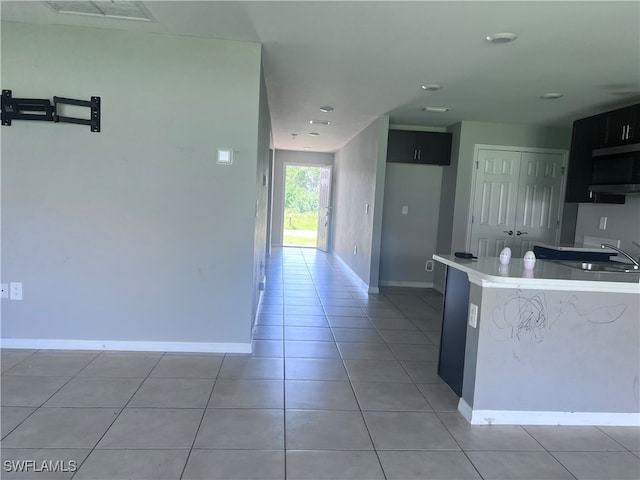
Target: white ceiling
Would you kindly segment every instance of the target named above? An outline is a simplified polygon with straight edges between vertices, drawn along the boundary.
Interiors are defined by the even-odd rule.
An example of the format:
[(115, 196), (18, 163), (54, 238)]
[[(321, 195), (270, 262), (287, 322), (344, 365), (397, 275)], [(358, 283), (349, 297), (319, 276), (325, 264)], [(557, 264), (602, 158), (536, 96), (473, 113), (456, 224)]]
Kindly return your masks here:
[[(442, 127), (464, 120), (474, 121), (568, 126), (577, 118), (640, 101), (640, 1), (498, 2), (470, 1), (290, 1), (278, 2), (156, 1), (142, 2), (156, 21), (144, 22), (59, 14), (41, 1), (1, 2), (1, 20), (35, 23), (75, 25), (154, 32), (262, 43), (264, 68), (275, 143), (277, 149), (324, 151), (336, 151), (380, 115), (389, 115), (391, 124)], [(519, 38), (511, 44), (491, 45), (484, 39), (489, 33), (514, 32)], [(450, 107), (447, 113), (423, 113), (424, 106)], [(540, 94), (559, 91), (565, 95), (557, 100), (542, 100)], [(435, 92), (422, 91), (421, 84), (439, 83), (444, 88)], [(311, 119), (331, 120), (330, 126), (308, 124)], [(336, 110), (328, 114), (319, 111), (321, 105), (332, 105)], [(312, 130), (321, 133), (317, 138), (308, 135)]]

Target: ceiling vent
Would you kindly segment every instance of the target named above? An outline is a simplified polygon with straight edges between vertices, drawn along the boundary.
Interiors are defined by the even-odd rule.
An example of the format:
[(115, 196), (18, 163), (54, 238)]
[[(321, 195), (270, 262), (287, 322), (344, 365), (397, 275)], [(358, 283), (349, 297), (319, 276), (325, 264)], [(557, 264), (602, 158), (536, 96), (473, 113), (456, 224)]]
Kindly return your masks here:
[(83, 15), (142, 21), (154, 21), (150, 14), (141, 2), (120, 0), (104, 1), (95, 0), (97, 1), (46, 1), (46, 3), (58, 13)]

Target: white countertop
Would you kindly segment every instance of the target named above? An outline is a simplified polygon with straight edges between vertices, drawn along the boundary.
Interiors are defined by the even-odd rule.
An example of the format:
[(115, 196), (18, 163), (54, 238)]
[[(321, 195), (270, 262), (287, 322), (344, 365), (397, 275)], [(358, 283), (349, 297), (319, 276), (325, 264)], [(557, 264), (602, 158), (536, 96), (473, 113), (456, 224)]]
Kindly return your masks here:
[(537, 259), (534, 270), (529, 271), (524, 269), (522, 259), (518, 258), (513, 258), (508, 266), (501, 266), (497, 257), (486, 257), (470, 260), (458, 258), (452, 255), (441, 255), (433, 254), (433, 260), (467, 273), (471, 282), (484, 287), (530, 289), (588, 291), (630, 293), (640, 294), (640, 273), (617, 273), (584, 271), (566, 266), (553, 261)]

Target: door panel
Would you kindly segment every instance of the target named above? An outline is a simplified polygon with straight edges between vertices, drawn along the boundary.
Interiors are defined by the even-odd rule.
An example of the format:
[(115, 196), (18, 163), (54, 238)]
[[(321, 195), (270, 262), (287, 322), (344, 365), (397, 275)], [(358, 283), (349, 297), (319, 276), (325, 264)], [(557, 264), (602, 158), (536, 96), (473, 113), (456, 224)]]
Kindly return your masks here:
[[(517, 194), (517, 189), (520, 173), (520, 152), (491, 150), (479, 150), (478, 155), (478, 160), (474, 202), (473, 220), (470, 251), (480, 256), (497, 256), (502, 248), (510, 245), (513, 232), (514, 216), (516, 212)], [(505, 233), (511, 231), (512, 235)]]
[(517, 206), (514, 228), (514, 249), (513, 254), (522, 257), (527, 250), (531, 250), (535, 242), (555, 243), (559, 226), (560, 200), (560, 193), (562, 189), (564, 156), (560, 154), (549, 154), (525, 152), (522, 153)]
[(320, 193), (318, 215), (317, 248), (324, 251), (328, 251), (329, 247), (329, 236), (331, 216), (331, 167), (322, 167), (320, 174)]

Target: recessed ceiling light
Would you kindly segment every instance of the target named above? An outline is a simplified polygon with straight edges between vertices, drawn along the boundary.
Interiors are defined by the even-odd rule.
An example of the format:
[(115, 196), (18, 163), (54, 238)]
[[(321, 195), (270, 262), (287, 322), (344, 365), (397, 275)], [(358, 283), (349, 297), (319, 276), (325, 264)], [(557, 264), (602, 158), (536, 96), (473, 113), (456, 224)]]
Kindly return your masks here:
[(311, 147), (307, 146), (303, 147), (304, 150), (311, 150)]
[(517, 34), (506, 32), (504, 33), (497, 33), (487, 36), (486, 39), (489, 42), (493, 44), (500, 44), (509, 43), (513, 41), (517, 38)]
[(319, 109), (323, 112), (328, 113), (334, 111), (334, 108), (330, 106), (323, 106)]
[(422, 108), (422, 111), (435, 112), (443, 113), (452, 110), (448, 107), (440, 107), (429, 106)]
[(562, 97), (563, 95), (562, 93), (552, 92), (550, 93), (546, 93), (542, 95), (541, 96), (542, 99), (558, 99)]
[(328, 125), (330, 124), (330, 122), (325, 120), (310, 120), (310, 124)]
[(309, 132), (310, 137), (311, 136), (315, 136), (314, 137), (321, 135), (320, 134), (319, 132)]
[(421, 86), (421, 89), (427, 91), (436, 91), (442, 88), (442, 85), (438, 84), (427, 84)]

